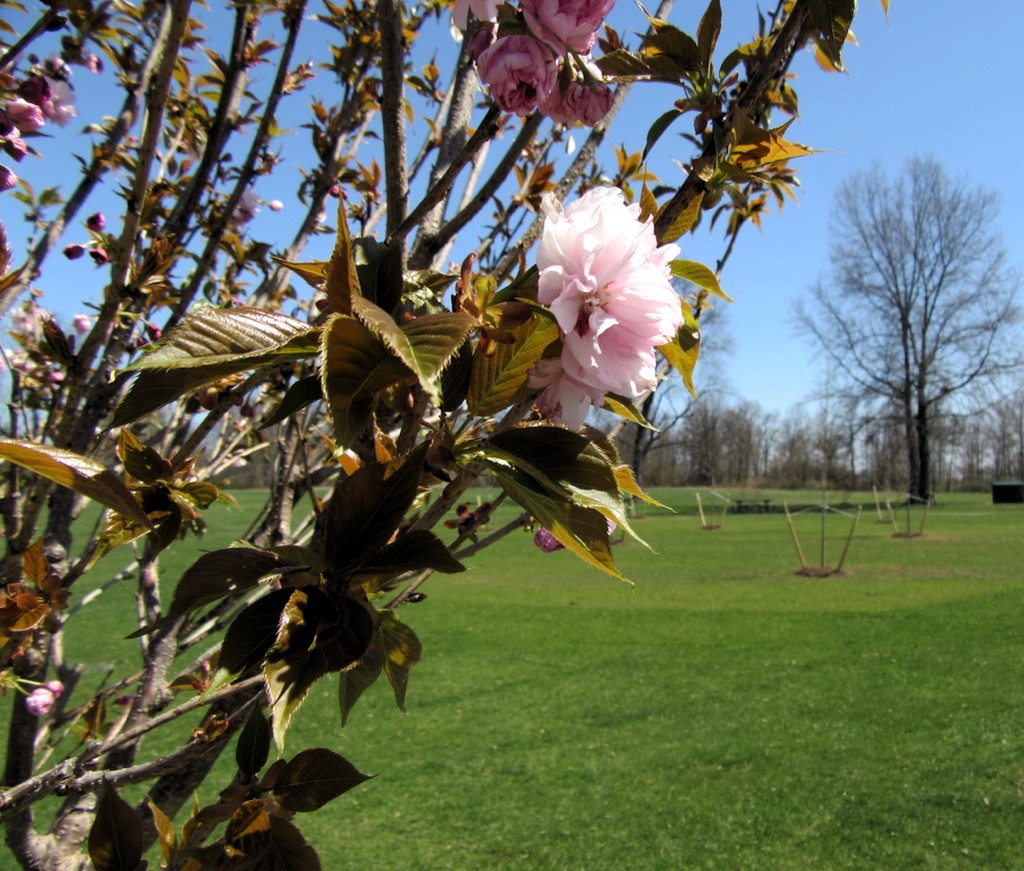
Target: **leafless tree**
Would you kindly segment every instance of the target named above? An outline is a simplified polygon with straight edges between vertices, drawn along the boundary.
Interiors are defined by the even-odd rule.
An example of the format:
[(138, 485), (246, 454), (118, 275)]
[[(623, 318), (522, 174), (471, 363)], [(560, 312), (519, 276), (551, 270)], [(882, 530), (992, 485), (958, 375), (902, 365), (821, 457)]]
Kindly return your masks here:
[(891, 181), (880, 167), (850, 177), (838, 191), (832, 229), (831, 272), (795, 310), (799, 327), (837, 364), (839, 377), (851, 393), (870, 399), (899, 415), (907, 459), (909, 492), (919, 498), (929, 498), (932, 487), (932, 430), (938, 414), (976, 386), (1021, 365), (1023, 356), (1013, 331), (1020, 314), (1017, 298), (1021, 277), (1008, 266), (1005, 250), (993, 224), (997, 206), (995, 192), (980, 189), (967, 179), (952, 177), (932, 158), (910, 159), (898, 178)]

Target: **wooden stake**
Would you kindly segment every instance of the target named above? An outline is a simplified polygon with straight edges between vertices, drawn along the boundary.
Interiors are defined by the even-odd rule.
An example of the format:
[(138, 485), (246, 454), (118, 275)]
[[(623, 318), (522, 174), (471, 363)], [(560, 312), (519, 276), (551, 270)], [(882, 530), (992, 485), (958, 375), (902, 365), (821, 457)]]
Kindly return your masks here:
[(793, 540), (801, 565), (801, 570), (806, 572), (807, 566), (806, 561), (800, 544), (799, 539), (788, 508), (788, 504), (784, 502), (784, 510), (787, 522), (789, 526)]
[(706, 528), (708, 524), (707, 524), (703, 508), (700, 494), (696, 492), (696, 497), (701, 523), (702, 528)]
[(838, 564), (836, 570), (837, 573), (841, 571), (844, 563), (861, 515), (862, 508), (859, 505)]

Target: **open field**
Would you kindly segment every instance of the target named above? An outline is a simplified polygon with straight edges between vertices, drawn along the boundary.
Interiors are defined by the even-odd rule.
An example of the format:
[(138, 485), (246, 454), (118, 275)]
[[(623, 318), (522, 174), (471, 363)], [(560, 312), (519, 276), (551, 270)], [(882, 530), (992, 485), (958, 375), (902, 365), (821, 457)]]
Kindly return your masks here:
[[(693, 869), (1020, 869), (1024, 834), (1024, 673), (1023, 506), (992, 506), (986, 493), (942, 497), (920, 538), (894, 539), (891, 526), (877, 523), (870, 494), (840, 497), (865, 507), (842, 577), (804, 578), (781, 514), (725, 514), (721, 530), (701, 531), (692, 490), (655, 491), (680, 514), (653, 509), (635, 524), (657, 555), (632, 542), (617, 548), (617, 560), (635, 588), (604, 577), (567, 553), (542, 554), (519, 532), (472, 560), (468, 573), (431, 579), (426, 600), (401, 611), (424, 643), (424, 659), (411, 675), (407, 715), (398, 712), (385, 685), (372, 688), (340, 730), (333, 680), (317, 686), (288, 737), (291, 752), (313, 743), (334, 747), (376, 778), (300, 822), (329, 869), (420, 871), (521, 868), (539, 871), (627, 871)], [(127, 588), (100, 597), (87, 637), (69, 646), (69, 655), (98, 664), (131, 655), (132, 642), (111, 643), (124, 625), (116, 611), (133, 606)], [(796, 520), (809, 563), (819, 560), (821, 518), (807, 513)], [(836, 561), (851, 520), (835, 515), (828, 520), (827, 562)], [(817, 494), (747, 493), (747, 498), (814, 502)], [(210, 520), (237, 523), (242, 512), (217, 508)], [(227, 528), (200, 547), (215, 548), (239, 532)]]

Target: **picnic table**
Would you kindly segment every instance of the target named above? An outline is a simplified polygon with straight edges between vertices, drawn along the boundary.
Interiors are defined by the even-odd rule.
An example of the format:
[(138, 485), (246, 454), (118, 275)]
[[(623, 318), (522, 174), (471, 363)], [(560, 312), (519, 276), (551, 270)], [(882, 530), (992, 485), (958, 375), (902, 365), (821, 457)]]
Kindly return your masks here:
[(765, 499), (734, 499), (732, 503), (731, 510), (735, 513), (770, 513), (772, 499), (763, 498)]

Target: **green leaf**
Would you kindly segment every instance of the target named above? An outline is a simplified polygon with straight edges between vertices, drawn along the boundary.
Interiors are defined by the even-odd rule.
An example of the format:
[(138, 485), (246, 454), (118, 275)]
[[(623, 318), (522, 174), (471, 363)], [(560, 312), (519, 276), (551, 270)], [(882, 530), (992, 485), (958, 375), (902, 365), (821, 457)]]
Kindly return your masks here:
[(350, 712), (365, 690), (375, 682), (383, 671), (385, 656), (379, 628), (374, 633), (374, 639), (367, 651), (356, 665), (340, 674), (339, 679), (339, 704), (342, 727), (347, 723)]
[(334, 316), (325, 329), (323, 345), (322, 388), (335, 426), (335, 440), (340, 450), (348, 447), (369, 421), (375, 399), (379, 392), (413, 375), (412, 371), (393, 355), (377, 337), (359, 321), (347, 316)]
[(279, 804), (288, 810), (296, 812), (312, 812), (371, 778), (358, 771), (353, 764), (338, 754), (328, 749), (320, 747), (301, 751), (285, 765), (274, 786), (274, 795)]
[(677, 109), (671, 109), (660, 116), (655, 120), (648, 131), (646, 142), (642, 155), (642, 160), (646, 160), (653, 147), (663, 134), (671, 125), (676, 120), (681, 117), (684, 113)]
[(345, 198), (339, 198), (337, 224), (336, 242), (331, 258), (325, 269), (325, 290), (329, 312), (348, 316), (352, 311), (352, 300), (360, 296), (359, 279), (354, 259), (351, 239), (348, 228)]
[(785, 124), (769, 130), (762, 129), (749, 122), (744, 123), (735, 144), (730, 151), (730, 161), (743, 172), (748, 172), (768, 165), (815, 154), (815, 149), (784, 139), (784, 135), (793, 120)]
[(475, 321), (465, 313), (428, 314), (415, 319), (400, 327), (386, 311), (367, 299), (353, 299), (353, 312), (360, 321), (373, 332), (396, 357), (415, 373), (421, 384), (435, 402), (440, 402), (440, 377), (441, 371), (467, 338)]
[(502, 488), (568, 549), (592, 565), (620, 580), (627, 580), (616, 567), (611, 550), (606, 517), (595, 509), (578, 506), (563, 498), (554, 497), (528, 476), (512, 469), (491, 469)]
[(325, 561), (331, 569), (343, 570), (358, 566), (371, 559), (390, 541), (416, 496), (428, 444), (424, 443), (405, 456), (389, 464), (367, 463), (336, 485), (327, 508), (325, 544)]
[(274, 871), (321, 871), (322, 867), (317, 853), (305, 840), (298, 828), (290, 822), (278, 816), (270, 816), (270, 845), (268, 853), (272, 860), (270, 868)]
[(181, 323), (166, 336), (152, 345), (151, 349), (127, 367), (125, 371), (173, 370), (215, 368), (223, 364), (232, 364), (235, 372), (244, 371), (271, 360), (307, 356), (316, 351), (318, 330), (306, 323), (282, 314), (249, 307), (221, 309), (203, 305), (187, 314)]
[(131, 364), (126, 371), (136, 371), (138, 375), (114, 414), (111, 426), (124, 425), (191, 391), (229, 376), (286, 360), (310, 356), (316, 353), (319, 343), (319, 330), (287, 316), (251, 308), (219, 309), (204, 307), (188, 315), (174, 330), (153, 346), (152, 350)]
[(652, 68), (647, 58), (624, 49), (617, 49), (609, 53), (603, 55), (595, 60), (596, 64), (606, 78), (621, 79), (630, 79), (652, 75)]
[(323, 285), (327, 275), (327, 261), (292, 262), (271, 254), (271, 259), (277, 264), (297, 274), (313, 288), (319, 290)]
[(237, 740), (235, 757), (238, 770), (247, 778), (254, 778), (268, 761), (272, 738), (270, 724), (260, 708), (256, 706), (251, 713)]
[[(689, 201), (686, 207), (675, 219), (670, 227), (660, 234), (658, 238), (659, 244), (665, 244), (673, 242), (692, 229), (697, 223), (701, 214), (704, 192), (701, 191)], [(667, 207), (671, 201), (667, 201), (663, 210)]]
[(700, 334), (698, 325), (692, 314), (689, 305), (682, 301), (684, 316), (684, 323), (673, 340), (657, 349), (681, 375), (685, 385), (692, 396), (697, 397), (693, 381), (693, 373), (699, 356), (700, 344)]
[(657, 428), (646, 419), (640, 409), (627, 397), (608, 393), (605, 398), (602, 408), (615, 414), (627, 421), (647, 429), (657, 432)]
[(597, 509), (636, 537), (631, 528), (625, 507), (620, 495), (611, 462), (601, 446), (592, 439), (561, 427), (525, 425), (509, 429), (492, 437), (484, 448), (482, 461), (493, 469), (504, 460), (525, 473), (556, 499), (563, 499), (577, 506)]
[(551, 319), (535, 315), (521, 326), (512, 330), (515, 340), (512, 344), (491, 343), (486, 350), (477, 347), (473, 360), (473, 367), (467, 400), (470, 412), (476, 416), (491, 416), (524, 397), (530, 391), (526, 384), (528, 374), (541, 358), (545, 349), (558, 337), (558, 327)]
[(151, 530), (153, 526), (139, 502), (118, 476), (95, 461), (70, 451), (54, 447), (38, 445), (17, 440), (0, 438), (0, 458), (30, 470), (58, 484), (100, 503), (131, 521)]
[(379, 612), (380, 618), (379, 637), (384, 656), (384, 670), (393, 689), (397, 705), (401, 711), (406, 712), (405, 701), (410, 670), (420, 659), (422, 650), (421, 643), (413, 630), (403, 623), (392, 610), (383, 610)]
[(673, 260), (669, 266), (674, 277), (682, 279), (708, 291), (718, 297), (729, 302), (733, 301), (722, 289), (715, 273), (704, 264), (695, 261), (681, 260)]
[(322, 676), (351, 667), (364, 655), (373, 637), (374, 624), (367, 607), (350, 598), (336, 595), (316, 587), (294, 589), (282, 613), (277, 636), (271, 649), (267, 652), (263, 672), (271, 702), (271, 715), (274, 737), (279, 750), (283, 750), (284, 738), (293, 717), (314, 683)]
[(112, 785), (105, 782), (102, 795), (96, 809), (95, 817), (88, 836), (88, 850), (90, 858), (96, 871), (137, 871), (143, 856), (143, 832), (140, 820), (130, 805), (120, 797)]

